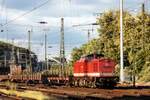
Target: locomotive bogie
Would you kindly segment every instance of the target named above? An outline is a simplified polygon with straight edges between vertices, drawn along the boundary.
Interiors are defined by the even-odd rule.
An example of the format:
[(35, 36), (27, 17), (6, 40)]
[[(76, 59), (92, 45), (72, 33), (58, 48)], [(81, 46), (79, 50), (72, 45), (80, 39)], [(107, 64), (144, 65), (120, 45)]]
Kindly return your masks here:
[(69, 82), (69, 78), (67, 77), (49, 77), (47, 78), (49, 82), (49, 84), (54, 85), (69, 85), (67, 83)]

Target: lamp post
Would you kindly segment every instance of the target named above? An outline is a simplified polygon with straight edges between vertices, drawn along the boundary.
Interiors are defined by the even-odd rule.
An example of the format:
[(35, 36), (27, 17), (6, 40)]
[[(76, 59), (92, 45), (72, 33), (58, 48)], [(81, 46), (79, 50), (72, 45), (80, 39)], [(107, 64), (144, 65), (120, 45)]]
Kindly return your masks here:
[[(45, 68), (48, 69), (48, 65), (47, 54), (47, 36), (46, 31), (45, 33), (45, 37), (44, 35), (45, 39)], [(41, 21), (37, 23), (41, 24), (45, 25), (48, 24), (48, 23), (44, 21)], [(47, 30), (43, 30), (45, 31)]]
[[(46, 54), (48, 55), (47, 60), (47, 70), (50, 70), (49, 61), (49, 55), (51, 54)], [(48, 49), (53, 47), (51, 46), (47, 46)]]

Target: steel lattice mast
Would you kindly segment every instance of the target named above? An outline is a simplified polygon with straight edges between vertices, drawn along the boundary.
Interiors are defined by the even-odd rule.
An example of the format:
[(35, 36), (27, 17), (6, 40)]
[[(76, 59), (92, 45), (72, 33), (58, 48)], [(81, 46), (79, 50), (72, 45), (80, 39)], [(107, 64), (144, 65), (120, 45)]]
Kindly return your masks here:
[(32, 29), (28, 31), (28, 45), (29, 57), (29, 72), (32, 72), (32, 68), (31, 57), (31, 35)]
[(64, 40), (64, 18), (61, 18), (61, 28), (60, 32), (61, 30), (60, 34), (61, 32), (60, 39), (60, 68), (61, 66), (60, 71), (60, 76), (63, 76), (63, 70), (65, 66), (65, 53)]

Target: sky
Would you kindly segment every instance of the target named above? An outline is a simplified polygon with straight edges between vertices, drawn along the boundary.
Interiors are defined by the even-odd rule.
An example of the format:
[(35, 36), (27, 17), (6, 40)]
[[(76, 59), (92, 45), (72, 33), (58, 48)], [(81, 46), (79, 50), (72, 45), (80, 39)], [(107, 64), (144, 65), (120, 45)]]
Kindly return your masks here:
[[(69, 58), (71, 52), (74, 47), (79, 47), (83, 44), (87, 43), (87, 31), (83, 31), (88, 29), (92, 29), (92, 26), (71, 27), (74, 25), (83, 24), (93, 23), (96, 22), (96, 17), (97, 19), (96, 13), (103, 13), (110, 10), (118, 10), (119, 8), (119, 0), (0, 0), (0, 25), (3, 25), (8, 22), (9, 23), (4, 26), (0, 26), (0, 29), (5, 31), (0, 33), (0, 41), (11, 42), (13, 38), (15, 42), (15, 45), (27, 48), (28, 33), (27, 32), (32, 29), (33, 30), (31, 34), (31, 41), (32, 51), (34, 51), (38, 56), (40, 61), (44, 58), (43, 53), (44, 55), (44, 34), (46, 33), (48, 36), (48, 45), (52, 47), (53, 48), (48, 48), (48, 56), (50, 57), (59, 56), (60, 30), (60, 21), (62, 17), (64, 18), (65, 34), (65, 48), (66, 52), (65, 54), (67, 58)], [(146, 9), (148, 11), (150, 11), (150, 0), (124, 0), (124, 9), (129, 11), (132, 12), (134, 11), (139, 12), (141, 7), (141, 3), (145, 3)], [(97, 27), (93, 27), (95, 30), (91, 35), (90, 39), (97, 38), (98, 34), (96, 30)], [(21, 17), (17, 17), (31, 10), (33, 9), (37, 9)], [(49, 24), (43, 25), (39, 24), (40, 21), (45, 21)], [(43, 5), (42, 7), (38, 8), (37, 7), (47, 1), (50, 1)]]

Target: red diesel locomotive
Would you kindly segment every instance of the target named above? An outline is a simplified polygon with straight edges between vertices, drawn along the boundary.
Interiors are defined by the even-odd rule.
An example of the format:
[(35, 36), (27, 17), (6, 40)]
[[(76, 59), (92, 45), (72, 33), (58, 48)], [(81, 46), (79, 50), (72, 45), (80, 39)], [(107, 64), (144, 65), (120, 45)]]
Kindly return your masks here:
[(74, 74), (73, 72), (74, 80), (75, 80), (74, 85), (79, 86), (97, 87), (112, 87), (116, 85), (117, 83), (118, 78), (115, 75), (115, 70), (116, 62), (114, 60), (102, 57), (100, 56), (102, 55), (91, 54), (93, 55), (87, 55), (89, 56), (82, 57), (77, 61), (75, 62), (74, 67)]

